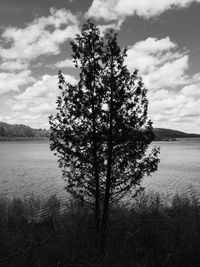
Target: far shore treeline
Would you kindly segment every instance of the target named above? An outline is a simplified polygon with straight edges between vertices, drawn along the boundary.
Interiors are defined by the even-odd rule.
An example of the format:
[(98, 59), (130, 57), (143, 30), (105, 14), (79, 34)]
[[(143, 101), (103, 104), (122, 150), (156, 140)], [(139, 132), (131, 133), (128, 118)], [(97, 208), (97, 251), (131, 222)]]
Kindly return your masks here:
[(49, 138), (50, 134), (50, 131), (45, 129), (35, 129), (25, 125), (19, 124), (9, 124), (4, 122), (0, 122), (0, 141), (13, 140), (29, 140), (45, 139)]
[[(0, 141), (13, 141), (11, 140), (17, 141), (42, 140), (44, 140), (49, 139), (50, 135), (50, 130), (42, 129), (35, 129), (25, 125), (21, 124), (9, 124), (4, 122), (0, 122)], [(154, 128), (155, 140), (156, 141), (174, 141), (178, 138), (200, 138), (200, 134), (188, 133), (186, 133), (179, 131), (169, 129), (159, 128)]]

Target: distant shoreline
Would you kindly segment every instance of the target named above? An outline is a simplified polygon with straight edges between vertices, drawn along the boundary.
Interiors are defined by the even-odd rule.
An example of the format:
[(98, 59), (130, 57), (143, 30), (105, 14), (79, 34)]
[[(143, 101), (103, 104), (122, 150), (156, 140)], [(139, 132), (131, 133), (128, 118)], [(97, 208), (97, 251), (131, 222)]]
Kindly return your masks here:
[[(49, 140), (51, 132), (51, 130), (41, 129), (35, 129), (25, 125), (19, 124), (9, 124), (4, 122), (0, 122), (0, 141), (38, 141)], [(200, 134), (189, 133), (185, 133), (180, 131), (170, 129), (160, 128), (154, 128), (153, 130), (155, 137), (154, 141), (178, 141), (179, 138), (200, 138)]]
[(49, 141), (49, 137), (4, 137), (0, 136), (0, 142), (3, 141)]
[[(50, 141), (50, 138), (48, 137), (4, 137), (0, 136), (0, 142), (13, 141), (20, 141), (18, 142), (23, 141)], [(163, 142), (177, 142), (181, 140), (182, 139), (197, 139), (195, 138), (199, 139), (200, 137), (180, 137), (178, 138), (166, 138), (160, 139), (158, 138), (153, 140), (155, 143), (155, 141), (158, 142), (156, 141)]]

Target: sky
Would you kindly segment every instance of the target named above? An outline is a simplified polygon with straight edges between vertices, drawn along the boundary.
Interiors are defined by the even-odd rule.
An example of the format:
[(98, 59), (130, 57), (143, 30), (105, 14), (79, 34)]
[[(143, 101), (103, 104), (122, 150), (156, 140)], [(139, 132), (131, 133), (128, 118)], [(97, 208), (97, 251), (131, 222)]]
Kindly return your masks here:
[(77, 71), (72, 63), (70, 42), (80, 30), (82, 24), (90, 17), (102, 31), (111, 26), (118, 34), (118, 40), (121, 48), (128, 47), (128, 52), (125, 61), (131, 73), (137, 67), (145, 85), (148, 90), (149, 108), (148, 116), (153, 122), (154, 127), (167, 128), (188, 132), (200, 133), (200, 0), (83, 0), (0, 0), (0, 121), (15, 124), (24, 124), (36, 128), (49, 128), (48, 119), (49, 115), (54, 114), (56, 107), (56, 98), (58, 94), (57, 77), (58, 70), (62, 70), (68, 82), (75, 83), (78, 79)]

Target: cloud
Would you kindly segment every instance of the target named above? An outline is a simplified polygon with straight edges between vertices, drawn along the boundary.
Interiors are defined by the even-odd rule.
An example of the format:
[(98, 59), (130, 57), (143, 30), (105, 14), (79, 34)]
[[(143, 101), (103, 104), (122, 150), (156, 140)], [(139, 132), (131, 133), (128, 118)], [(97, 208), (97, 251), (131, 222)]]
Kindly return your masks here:
[[(37, 100), (41, 99), (54, 99), (55, 101), (58, 91), (58, 79), (56, 75), (53, 76), (49, 75), (44, 75), (40, 80), (36, 82), (31, 86), (26, 88), (26, 90), (22, 93), (15, 97), (19, 100), (32, 101), (30, 102)], [(72, 84), (76, 83), (76, 79), (72, 76), (68, 75), (64, 75), (66, 81), (72, 83)]]
[[(53, 64), (53, 67), (62, 68), (74, 68), (74, 62), (73, 64), (72, 59), (67, 59), (69, 58), (66, 59), (62, 61), (58, 61), (57, 63)], [(50, 66), (51, 68), (51, 65)]]
[(13, 71), (18, 71), (28, 69), (29, 65), (29, 64), (25, 62), (21, 62), (20, 60), (15, 60), (17, 61), (7, 61), (3, 62), (0, 66), (0, 70)]
[(191, 3), (195, 2), (200, 3), (200, 0), (150, 0), (152, 1), (144, 0), (135, 1), (131, 0), (93, 0), (92, 4), (88, 10), (87, 16), (91, 17), (95, 17), (97, 19), (103, 18), (107, 21), (118, 20), (124, 19), (125, 17), (130, 16), (137, 15), (148, 19), (149, 18), (157, 16), (161, 14), (167, 10), (174, 8), (183, 8), (188, 7)]
[(2, 34), (3, 45), (0, 46), (0, 57), (5, 61), (9, 60), (10, 61), (19, 60), (27, 62), (34, 60), (41, 55), (57, 55), (60, 51), (60, 45), (68, 39), (73, 38), (78, 31), (78, 27), (79, 23), (77, 17), (69, 11), (62, 9), (57, 10), (51, 7), (50, 11), (50, 15), (47, 17), (43, 17), (37, 18), (23, 28), (11, 27), (6, 28)]
[(183, 88), (178, 91), (169, 90), (163, 89), (155, 91), (149, 91), (149, 116), (153, 119), (155, 127), (171, 128), (173, 129), (182, 130), (188, 132), (199, 132), (199, 128), (200, 110), (199, 108), (200, 104), (200, 84), (197, 80), (197, 83), (184, 86)]
[(161, 88), (169, 88), (173, 90), (178, 86), (183, 85), (189, 82), (190, 81), (187, 81), (188, 77), (186, 76), (185, 72), (188, 68), (188, 55), (184, 55), (184, 56), (171, 62), (167, 62), (158, 68), (148, 74), (144, 76), (144, 81), (147, 87), (147, 88), (155, 90)]
[(164, 38), (159, 40), (155, 38), (150, 37), (145, 40), (146, 41), (141, 41), (135, 44), (134, 46), (136, 50), (148, 53), (156, 53), (165, 51), (173, 48), (177, 46), (176, 44), (171, 41), (169, 37)]
[(175, 43), (171, 42), (170, 38), (168, 37), (158, 40), (159, 39), (149, 37), (146, 40), (140, 41), (131, 46), (128, 47), (127, 57), (125, 62), (131, 70), (134, 70), (134, 68), (138, 68), (142, 73), (146, 73), (154, 69), (161, 64), (167, 61), (172, 55), (172, 53), (169, 54), (169, 50), (170, 51), (177, 46)]
[(188, 97), (199, 97), (200, 99), (200, 83), (196, 84), (191, 84), (184, 87), (183, 88), (181, 91), (181, 95), (182, 94)]
[(116, 23), (102, 24), (98, 24), (97, 26), (99, 29), (101, 34), (104, 34), (106, 30), (107, 31), (108, 29), (112, 29), (116, 31), (119, 31), (122, 23), (123, 23), (123, 20), (119, 20), (119, 21), (114, 22)]
[[(48, 75), (44, 75), (41, 79), (33, 84), (33, 85), (26, 88), (25, 91), (17, 95), (12, 101), (12, 108), (11, 106), (12, 114), (12, 121), (19, 121), (22, 123), (30, 125), (34, 127), (49, 127), (48, 123), (48, 119), (49, 115), (54, 114), (56, 110), (56, 104), (55, 104), (58, 93), (59, 95), (58, 83), (58, 79), (56, 75), (54, 76)], [(77, 82), (75, 78), (69, 75), (64, 75), (66, 81), (74, 84)]]
[(18, 73), (14, 73), (0, 72), (0, 95), (7, 92), (12, 91), (19, 91), (21, 86), (22, 86), (35, 81), (35, 80), (31, 75), (31, 71), (29, 70), (25, 70), (23, 71)]
[(133, 45), (128, 48), (127, 57), (125, 61), (130, 71), (132, 71), (136, 68), (138, 68), (143, 79), (144, 85), (148, 89), (149, 109), (149, 116), (154, 123), (155, 127), (171, 128), (188, 132), (199, 132), (200, 107), (200, 73), (197, 73), (192, 76), (188, 76), (187, 72), (189, 68), (189, 52), (185, 50), (183, 51), (168, 37), (162, 39), (152, 38), (150, 37)]
[(147, 88), (155, 90), (163, 88), (174, 88), (180, 85), (183, 85), (187, 83), (187, 76), (185, 72), (188, 68), (188, 64), (189, 58), (186, 52), (179, 51), (177, 44), (171, 41), (169, 37), (158, 39), (149, 37), (145, 40), (138, 42), (132, 46), (128, 47), (127, 57), (125, 62), (130, 70), (133, 71), (136, 67), (142, 75), (145, 85)]

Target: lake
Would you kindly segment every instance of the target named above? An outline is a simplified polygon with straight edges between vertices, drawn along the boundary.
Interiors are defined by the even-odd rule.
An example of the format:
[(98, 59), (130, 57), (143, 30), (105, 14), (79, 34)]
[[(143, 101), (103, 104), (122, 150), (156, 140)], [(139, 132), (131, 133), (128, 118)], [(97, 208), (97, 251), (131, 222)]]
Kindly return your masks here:
[[(64, 198), (68, 195), (64, 189), (64, 182), (61, 177), (61, 171), (57, 166), (57, 160), (53, 153), (49, 149), (49, 141), (7, 141), (5, 142), (0, 142), (0, 194), (9, 197), (19, 197), (28, 196), (32, 193), (41, 197), (46, 197), (56, 193), (60, 197)], [(196, 190), (200, 192), (200, 139), (180, 139), (179, 141), (161, 142), (153, 142), (152, 146), (159, 146), (161, 149), (160, 157), (161, 161), (157, 172), (152, 175), (152, 177), (145, 177), (142, 184), (148, 190), (152, 190), (164, 193), (173, 194), (176, 192), (182, 192), (187, 191), (190, 184), (194, 186)]]

